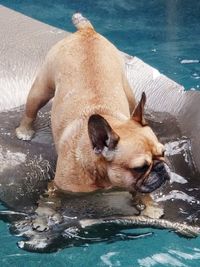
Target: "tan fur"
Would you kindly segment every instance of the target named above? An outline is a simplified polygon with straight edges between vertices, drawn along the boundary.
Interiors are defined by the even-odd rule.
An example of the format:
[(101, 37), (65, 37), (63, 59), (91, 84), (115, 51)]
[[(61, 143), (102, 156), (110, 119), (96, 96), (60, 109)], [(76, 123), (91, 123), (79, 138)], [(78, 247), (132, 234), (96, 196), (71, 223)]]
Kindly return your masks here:
[[(124, 67), (124, 63), (120, 53), (116, 47), (94, 30), (90, 23), (83, 24), (79, 23), (78, 31), (58, 43), (50, 50), (42, 67), (30, 91), (27, 101), (25, 114), (20, 126), (16, 131), (18, 137), (26, 140), (32, 138), (32, 125), (31, 123), (35, 118), (39, 109), (49, 101), (54, 96), (51, 116), (52, 124), (52, 131), (58, 155), (58, 158), (54, 182), (56, 186), (63, 191), (84, 192), (92, 191), (103, 188), (106, 189), (114, 186), (123, 187), (128, 189), (132, 187), (137, 177), (130, 170), (135, 167), (140, 167), (146, 162), (151, 163), (155, 157), (161, 157), (163, 153), (163, 145), (160, 144), (152, 130), (147, 126), (143, 127), (138, 122), (131, 119), (131, 114), (136, 106), (135, 100), (128, 82), (125, 76)], [(88, 134), (88, 120), (91, 114), (100, 114), (105, 118), (115, 132), (120, 137), (120, 141), (115, 151), (111, 151), (104, 149), (101, 155), (96, 155), (92, 147)], [(27, 138), (21, 138), (22, 135)]]

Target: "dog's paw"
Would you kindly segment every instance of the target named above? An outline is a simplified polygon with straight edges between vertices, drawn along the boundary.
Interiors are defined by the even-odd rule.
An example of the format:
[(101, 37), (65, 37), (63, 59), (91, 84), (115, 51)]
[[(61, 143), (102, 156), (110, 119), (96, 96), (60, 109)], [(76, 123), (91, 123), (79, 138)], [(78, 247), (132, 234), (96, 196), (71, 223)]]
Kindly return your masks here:
[(164, 214), (164, 209), (158, 205), (148, 205), (150, 206), (146, 206), (146, 208), (142, 211), (141, 211), (140, 215), (146, 216), (150, 218), (157, 219), (161, 218)]
[(48, 222), (46, 218), (44, 217), (39, 217), (35, 218), (32, 222), (32, 226), (33, 230), (40, 231), (38, 232), (43, 232), (49, 230)]
[(28, 129), (24, 127), (17, 127), (19, 128), (15, 128), (17, 129), (15, 130), (17, 138), (25, 141), (31, 140), (35, 132), (33, 129)]
[(143, 211), (146, 207), (146, 204), (144, 203), (144, 199), (141, 198), (141, 195), (137, 194), (138, 195), (130, 193), (132, 194), (132, 206), (134, 206), (138, 212), (139, 212)]

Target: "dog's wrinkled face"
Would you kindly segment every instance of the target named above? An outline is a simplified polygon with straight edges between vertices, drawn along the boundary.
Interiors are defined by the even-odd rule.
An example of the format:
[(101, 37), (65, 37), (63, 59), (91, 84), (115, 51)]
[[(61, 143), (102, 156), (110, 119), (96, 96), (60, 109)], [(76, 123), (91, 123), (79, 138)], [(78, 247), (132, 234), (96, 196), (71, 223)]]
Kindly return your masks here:
[(168, 179), (168, 175), (165, 169), (163, 161), (164, 161), (163, 154), (164, 156), (164, 147), (157, 139), (151, 128), (147, 126), (139, 128), (132, 126), (129, 121), (129, 127), (124, 127), (128, 129), (125, 135), (122, 130), (122, 129), (118, 131), (120, 135), (120, 139), (113, 155), (113, 159), (107, 164), (108, 175), (110, 180), (113, 185), (121, 187), (125, 187), (130, 190), (136, 190), (142, 192), (151, 192), (161, 186), (166, 179)]
[(164, 162), (164, 147), (158, 140), (151, 128), (145, 122), (143, 114), (145, 99), (145, 95), (143, 95), (141, 100), (134, 112), (131, 119), (125, 123), (112, 128), (104, 118), (97, 114), (90, 117), (88, 127), (90, 139), (94, 150), (97, 155), (103, 157), (106, 161), (106, 167), (107, 175), (112, 185), (115, 186), (125, 188), (130, 191), (139, 191), (143, 193), (149, 193), (160, 187), (169, 177), (168, 173), (166, 170)]

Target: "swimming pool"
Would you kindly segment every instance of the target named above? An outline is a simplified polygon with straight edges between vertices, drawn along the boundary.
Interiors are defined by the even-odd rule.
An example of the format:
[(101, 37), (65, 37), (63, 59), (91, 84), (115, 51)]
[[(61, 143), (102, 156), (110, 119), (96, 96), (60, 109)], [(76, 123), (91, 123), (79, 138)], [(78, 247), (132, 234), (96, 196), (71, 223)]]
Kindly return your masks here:
[[(200, 250), (199, 246), (200, 242), (199, 238), (194, 240), (181, 238), (172, 233), (161, 230), (154, 230), (153, 236), (149, 236), (140, 239), (134, 240), (103, 243), (99, 243), (91, 245), (86, 245), (82, 247), (73, 247), (61, 250), (57, 252), (49, 254), (42, 254), (25, 252), (17, 248), (18, 247), (13, 244), (18, 241), (18, 238), (9, 235), (4, 223), (0, 222), (1, 248), (0, 254), (1, 258), (1, 266), (33, 267), (38, 266), (53, 267), (63, 267), (67, 266), (72, 267), (87, 267), (91, 266), (97, 267), (110, 266), (138, 267), (136, 266), (146, 267), (157, 266), (155, 267), (166, 266), (180, 267), (191, 266), (195, 267), (199, 266), (200, 258)], [(148, 229), (139, 231), (144, 233), (148, 231)]]
[[(0, 253), (2, 266), (40, 266), (199, 266), (200, 256), (199, 239), (191, 240), (180, 238), (172, 233), (156, 230), (153, 235), (137, 240), (121, 241), (114, 243), (101, 243), (93, 245), (86, 245), (83, 247), (74, 247), (66, 249), (50, 254), (46, 254), (28, 253), (20, 250), (13, 245), (19, 239), (8, 234), (7, 227), (4, 223), (0, 222), (0, 231), (2, 248)], [(136, 54), (144, 59), (145, 61), (152, 60), (152, 64), (168, 75), (163, 68), (165, 67), (165, 63), (169, 66), (170, 72), (177, 62), (177, 69), (184, 67), (184, 71), (188, 71), (199, 66), (197, 63), (186, 64), (182, 64), (178, 61), (172, 61), (167, 60), (168, 56), (156, 51), (158, 48), (151, 53), (151, 45), (147, 41), (152, 36), (142, 38), (141, 32), (137, 32), (137, 38), (133, 40), (126, 39), (127, 33), (123, 33), (123, 28), (128, 27), (122, 23), (126, 15), (130, 8), (137, 13), (137, 10), (144, 12), (142, 4), (137, 3), (135, 8), (131, 2), (117, 1), (108, 3), (104, 1), (99, 1), (94, 4), (92, 1), (87, 2), (88, 6), (84, 5), (82, 1), (77, 1), (63, 5), (57, 0), (56, 10), (52, 9), (52, 11), (48, 13), (50, 18), (55, 14), (62, 15), (60, 19), (54, 16), (54, 20), (60, 22), (60, 24), (54, 24), (68, 30), (73, 30), (70, 21), (71, 14), (78, 9), (89, 17), (96, 24), (100, 31), (112, 40), (123, 50), (132, 54)], [(38, 11), (54, 7), (50, 2), (42, 7), (40, 2), (35, 1), (31, 9), (24, 1), (16, 1), (11, 5), (21, 5), (28, 10), (37, 10), (37, 15), (42, 14)], [(197, 52), (184, 57), (182, 59), (197, 60)], [(110, 25), (107, 21), (109, 12), (114, 13), (116, 9), (119, 12), (114, 16), (110, 17)], [(143, 29), (148, 26), (147, 20), (145, 23), (145, 14), (143, 14)], [(114, 28), (114, 21), (118, 21), (121, 29), (118, 31), (116, 25)], [(143, 40), (142, 44), (137, 44), (134, 48), (134, 43), (141, 40)], [(194, 87), (191, 79), (188, 88)], [(163, 61), (158, 60), (160, 67), (155, 64), (160, 57)], [(140, 26), (140, 16), (137, 14), (138, 23)], [(144, 230), (139, 230), (143, 233), (148, 232), (148, 229)], [(154, 18), (154, 13), (147, 15)], [(129, 19), (129, 30), (130, 32), (131, 23)], [(168, 49), (166, 53), (170, 51), (171, 42)], [(178, 78), (186, 77), (178, 74)], [(102, 6), (102, 10), (98, 11), (99, 6)], [(104, 23), (106, 24), (102, 27), (102, 19)], [(151, 1), (152, 6), (156, 1)], [(182, 83), (187, 86), (183, 79)], [(120, 16), (120, 9), (123, 15)], [(48, 23), (53, 24), (49, 19)], [(147, 55), (150, 51), (151, 56)], [(65, 25), (71, 25), (67, 28)], [(27, 10), (26, 14), (30, 15)], [(65, 22), (62, 21), (64, 16)], [(165, 5), (165, 1), (161, 1)], [(94, 12), (95, 15), (90, 16)], [(133, 42), (129, 47), (129, 43)], [(198, 79), (193, 80), (198, 81)]]
[(98, 31), (106, 36), (122, 50), (132, 55), (135, 55), (142, 59), (149, 64), (159, 69), (159, 71), (165, 74), (179, 83), (184, 85), (186, 89), (195, 89), (200, 90), (200, 29), (199, 25), (200, 21), (200, 2), (197, 0), (190, 1), (184, 0), (152, 0), (148, 1), (120, 0), (112, 0), (108, 1), (102, 0), (95, 1), (91, 0), (86, 1), (82, 0), (78, 1), (60, 0), (55, 1), (51, 0), (47, 1), (37, 0), (33, 1), (19, 0), (0, 0), (0, 4), (2, 4), (51, 25), (70, 31), (74, 31), (71, 21), (72, 14), (76, 11), (80, 11), (92, 21)]

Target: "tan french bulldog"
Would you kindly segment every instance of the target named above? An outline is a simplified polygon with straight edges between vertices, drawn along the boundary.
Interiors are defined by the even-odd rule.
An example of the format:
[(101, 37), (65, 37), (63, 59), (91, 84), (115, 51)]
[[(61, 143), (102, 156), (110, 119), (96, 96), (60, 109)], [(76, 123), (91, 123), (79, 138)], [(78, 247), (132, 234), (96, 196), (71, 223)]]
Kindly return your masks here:
[(123, 59), (118, 49), (106, 39), (95, 31), (90, 22), (80, 14), (73, 15), (73, 22), (77, 29), (75, 33), (57, 43), (49, 52), (44, 63), (35, 80), (27, 99), (25, 114), (20, 125), (16, 130), (16, 134), (19, 139), (30, 140), (34, 133), (33, 126), (38, 110), (54, 97), (51, 116), (53, 135), (58, 155), (56, 171), (54, 181), (55, 187), (63, 191), (80, 192), (89, 192), (100, 189), (108, 189), (114, 187), (124, 188), (132, 192), (150, 193), (162, 185), (169, 177), (163, 163), (164, 158), (164, 146), (160, 143), (152, 130), (146, 123), (144, 117), (144, 107), (146, 99), (145, 93), (143, 93), (140, 102), (136, 105), (132, 91), (125, 75)]

